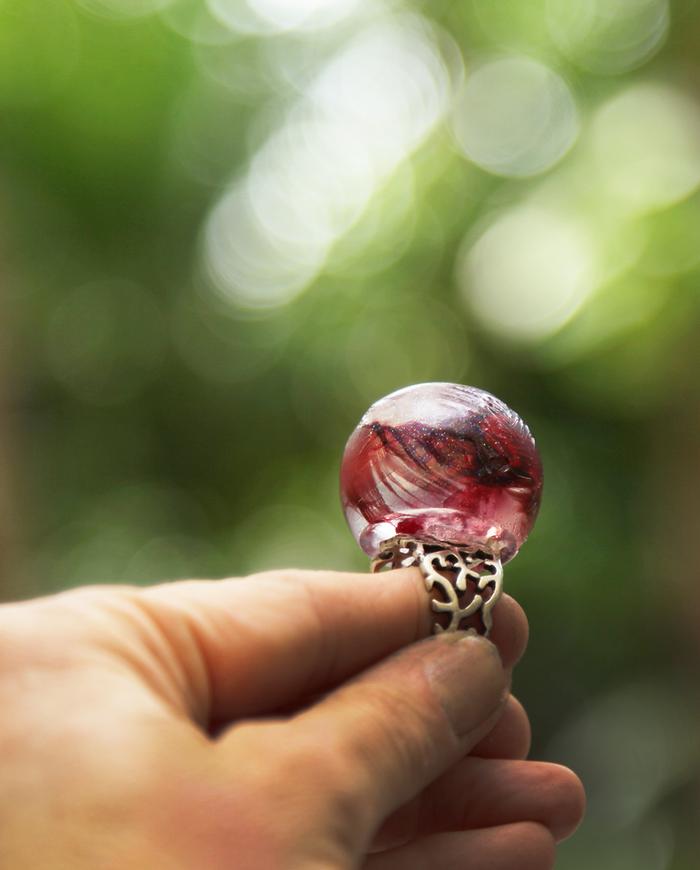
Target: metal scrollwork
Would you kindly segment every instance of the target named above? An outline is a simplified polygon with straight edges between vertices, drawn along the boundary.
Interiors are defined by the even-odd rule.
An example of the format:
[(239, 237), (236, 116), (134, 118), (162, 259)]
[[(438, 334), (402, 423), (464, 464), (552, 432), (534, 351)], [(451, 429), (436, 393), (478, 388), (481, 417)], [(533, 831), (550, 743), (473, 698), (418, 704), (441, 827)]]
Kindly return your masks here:
[(433, 598), (431, 603), (434, 613), (445, 615), (446, 625), (436, 620), (434, 627), (435, 633), (459, 630), (463, 622), (478, 615), (480, 619), (480, 629), (471, 625), (467, 632), (488, 636), (493, 626), (493, 610), (502, 593), (503, 570), (500, 558), (483, 548), (462, 546), (453, 547), (438, 541), (397, 537), (386, 542), (385, 548), (372, 563), (372, 571), (376, 573), (383, 570), (417, 565), (423, 574), (427, 591), (432, 594), (440, 593), (443, 598)]

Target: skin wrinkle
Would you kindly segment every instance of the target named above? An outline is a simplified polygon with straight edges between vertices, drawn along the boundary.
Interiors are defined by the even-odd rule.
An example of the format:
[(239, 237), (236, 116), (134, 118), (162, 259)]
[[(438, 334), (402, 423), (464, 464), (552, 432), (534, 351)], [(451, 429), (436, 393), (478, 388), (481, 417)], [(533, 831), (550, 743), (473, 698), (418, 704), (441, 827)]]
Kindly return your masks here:
[[(116, 598), (102, 604), (109, 614), (117, 617), (110, 627), (114, 650), (123, 658), (125, 654), (138, 675), (175, 710), (181, 714), (192, 715), (188, 677), (182, 658), (175, 653), (176, 647), (144, 604), (143, 598), (135, 591), (123, 600)], [(139, 643), (125, 643), (124, 633), (118, 622), (123, 622), (132, 627), (143, 646), (143, 653), (138, 649)]]
[[(312, 581), (316, 579), (313, 572), (299, 572), (292, 570), (286, 570), (282, 572), (266, 572), (246, 578), (243, 582), (249, 587), (257, 585), (261, 587), (259, 594), (272, 600), (277, 598), (276, 592), (277, 587), (283, 592), (291, 586), (302, 591), (303, 603), (299, 608), (299, 599), (296, 600), (295, 622), (299, 620), (299, 609), (305, 619), (311, 623), (308, 631), (302, 632), (304, 639), (303, 649), (299, 651), (299, 655), (303, 655), (305, 661), (313, 663), (305, 680), (305, 685), (313, 686), (315, 680), (329, 668), (326, 659), (331, 659), (331, 665), (335, 668), (338, 656), (338, 646), (335, 642), (335, 632), (331, 632), (326, 629), (327, 617), (312, 593)], [(253, 629), (252, 639), (253, 647), (260, 643), (256, 635), (257, 629)], [(325, 644), (330, 640), (333, 642), (325, 657)], [(306, 690), (301, 690), (297, 693), (302, 696), (310, 693)], [(309, 641), (313, 637), (313, 646)]]
[[(69, 659), (79, 663), (85, 647), (92, 644), (92, 659), (98, 650), (102, 650), (108, 662), (139, 677), (147, 688), (156, 692), (179, 716), (187, 712), (178, 697), (178, 685), (163, 675), (162, 666), (165, 661), (152, 645), (154, 640), (153, 634), (143, 630), (143, 620), (134, 617), (140, 612), (132, 605), (137, 592), (132, 587), (120, 588), (117, 595), (110, 592), (113, 587), (90, 587), (79, 591), (69, 590), (53, 598), (40, 599), (39, 611), (46, 622), (46, 632), (43, 646), (47, 648), (51, 642), (60, 644), (64, 636), (75, 635), (73, 644), (61, 644)], [(124, 626), (132, 630), (124, 632)]]
[[(191, 583), (194, 591), (200, 593), (203, 587), (239, 582), (243, 584), (248, 578), (227, 578), (219, 581), (177, 581), (143, 590), (144, 595), (153, 601), (154, 609), (168, 603), (168, 586), (178, 587), (178, 597), (173, 599), (182, 621), (186, 623), (198, 659), (201, 663), (200, 674), (203, 694), (206, 698), (206, 724), (208, 728), (219, 729), (223, 723), (219, 721), (213, 721), (212, 709), (217, 700), (226, 694), (214, 674), (218, 669), (211, 659), (209, 654), (212, 644), (216, 645), (221, 632), (221, 626), (213, 619), (210, 610), (199, 607), (199, 595), (194, 595), (191, 600), (187, 594)], [(240, 638), (244, 635), (247, 639), (245, 646), (257, 644), (257, 639), (247, 620), (241, 620), (238, 614), (228, 608), (218, 611), (230, 623), (227, 627), (227, 634)], [(233, 675), (241, 663), (232, 659), (228, 676)], [(230, 724), (232, 719), (226, 715), (224, 721)]]
[(203, 709), (202, 716), (208, 729), (212, 728), (212, 702), (214, 695), (214, 680), (211, 665), (205, 651), (205, 645), (201, 636), (202, 629), (200, 619), (191, 618), (187, 620), (189, 634), (199, 662), (201, 693)]
[[(210, 660), (207, 649), (211, 644), (204, 639), (207, 633), (205, 622), (209, 622), (209, 615), (206, 620), (201, 620), (197, 627), (195, 634), (202, 657), (206, 664), (210, 689), (210, 705), (215, 706), (221, 706), (220, 699), (232, 692), (230, 688), (227, 692), (224, 687), (228, 679), (233, 683), (239, 683), (241, 678), (239, 673), (241, 666), (245, 666), (245, 660), (232, 660), (226, 680), (222, 683), (219, 665)], [(244, 649), (255, 648), (259, 643), (257, 630), (254, 620), (252, 624), (250, 619), (243, 618), (241, 614), (227, 607), (225, 611), (226, 619), (228, 624), (226, 628), (232, 637), (237, 637), (239, 644), (243, 641), (242, 645)], [(217, 638), (220, 633), (220, 627), (217, 623), (211, 632), (212, 637)], [(235, 719), (236, 715), (223, 718)], [(221, 582), (226, 583), (233, 582), (227, 579)], [(245, 579), (240, 582), (245, 584)]]
[[(300, 589), (305, 604), (299, 608), (305, 618), (311, 618), (315, 625), (309, 625), (309, 630), (302, 632), (304, 639), (303, 657), (315, 664), (305, 681), (310, 685), (328, 670), (327, 683), (332, 677), (331, 668), (336, 669), (339, 651), (337, 643), (333, 643), (336, 634), (327, 630), (327, 616), (320, 607), (307, 585), (316, 579), (311, 572), (297, 572), (289, 570), (282, 572), (266, 572), (239, 580), (235, 578), (217, 581), (221, 583), (240, 582), (243, 586), (242, 606), (248, 605), (250, 611), (250, 590), (258, 586), (256, 597), (276, 599), (275, 590), (279, 588), (284, 591), (291, 584)], [(188, 620), (202, 660), (206, 668), (211, 700), (224, 694), (214, 676), (214, 671), (219, 669), (211, 663), (206, 651), (213, 644), (203, 638), (208, 634), (215, 640), (222, 630), (220, 625), (215, 625), (210, 630), (199, 620), (194, 620), (189, 612), (183, 609), (183, 618)], [(221, 611), (231, 623), (225, 630), (232, 636), (238, 637), (240, 646), (254, 649), (260, 646), (260, 634), (255, 620), (240, 620), (239, 615), (232, 610)], [(241, 661), (232, 661), (229, 675), (234, 675), (241, 665)], [(309, 652), (310, 638), (313, 638), (314, 648)], [(299, 614), (295, 612), (295, 621), (299, 620)], [(323, 646), (331, 640), (331, 647)], [(306, 573), (312, 574), (308, 579)]]
[(316, 624), (316, 630), (311, 633), (316, 639), (311, 658), (315, 663), (315, 667), (311, 668), (301, 695), (309, 695), (314, 687), (327, 686), (331, 681), (338, 668), (339, 654), (339, 647), (336, 631), (327, 629), (328, 615), (322, 608), (316, 597), (310, 578), (303, 575), (295, 578), (295, 583), (300, 581), (309, 613)]
[(209, 728), (211, 701), (210, 676), (202, 646), (198, 641), (195, 629), (196, 620), (189, 614), (185, 615), (180, 607), (176, 607), (161, 601), (154, 607), (151, 601), (142, 594), (137, 600), (139, 607), (168, 646), (167, 661), (173, 665), (168, 671), (173, 674), (190, 715), (202, 728)]
[[(127, 600), (129, 607), (110, 608), (117, 617), (133, 628), (147, 655), (138, 654), (135, 643), (126, 644), (121, 628), (112, 649), (115, 659), (124, 659), (149, 688), (157, 694), (180, 718), (191, 719), (201, 728), (206, 729), (208, 722), (208, 699), (196, 688), (201, 682), (193, 672), (191, 652), (198, 649), (197, 644), (182, 646), (183, 635), (170, 630), (167, 624), (171, 614), (161, 616), (159, 608), (163, 602), (154, 607), (141, 590), (131, 590)], [(180, 619), (177, 626), (191, 638), (188, 619)]]
[(197, 686), (191, 693), (193, 697), (193, 709), (200, 724), (208, 730), (212, 726), (211, 711), (214, 694), (214, 679), (211, 665), (206, 650), (208, 645), (203, 638), (207, 633), (216, 634), (216, 630), (206, 626), (208, 613), (199, 610), (196, 606), (196, 599), (191, 605), (186, 596), (169, 601), (167, 593), (170, 586), (178, 586), (182, 594), (191, 583), (194, 588), (200, 589), (205, 585), (232, 581), (228, 579), (221, 581), (178, 581), (141, 590), (141, 597), (149, 602), (149, 613), (153, 615), (177, 649), (177, 640), (175, 635), (171, 636), (163, 620), (157, 620), (158, 609), (162, 607), (169, 611), (169, 616), (185, 634), (188, 644), (187, 648), (191, 654), (185, 669), (194, 680), (189, 686)]

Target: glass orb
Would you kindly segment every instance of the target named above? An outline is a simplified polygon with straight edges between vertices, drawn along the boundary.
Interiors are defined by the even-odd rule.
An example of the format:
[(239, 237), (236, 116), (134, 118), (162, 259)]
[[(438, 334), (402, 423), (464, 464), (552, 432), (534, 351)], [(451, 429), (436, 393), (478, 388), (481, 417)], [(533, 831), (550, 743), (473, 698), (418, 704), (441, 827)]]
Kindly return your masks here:
[(533, 527), (539, 509), (543, 480), (541, 461), (533, 437), (523, 420), (500, 400), (481, 389), (450, 383), (426, 383), (403, 388), (377, 401), (365, 413), (346, 445), (341, 468), (341, 497), (346, 519), (361, 548), (371, 557), (379, 555), (385, 542), (396, 536), (433, 539), (454, 545), (486, 547), (506, 562), (515, 555)]

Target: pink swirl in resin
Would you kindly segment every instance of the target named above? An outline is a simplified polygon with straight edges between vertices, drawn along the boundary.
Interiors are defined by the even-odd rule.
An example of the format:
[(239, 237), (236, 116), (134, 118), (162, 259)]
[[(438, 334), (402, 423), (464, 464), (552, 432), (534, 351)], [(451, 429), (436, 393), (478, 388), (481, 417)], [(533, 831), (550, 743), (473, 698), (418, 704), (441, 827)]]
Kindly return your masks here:
[(376, 556), (386, 541), (398, 535), (433, 538), (455, 545), (486, 545), (499, 552), (504, 563), (514, 556), (528, 535), (538, 514), (542, 488), (542, 465), (531, 433), (520, 417), (497, 398), (477, 388), (447, 383), (429, 383), (410, 386), (384, 397), (370, 407), (347, 442), (341, 469), (341, 495), (345, 516), (356, 539), (367, 555)]

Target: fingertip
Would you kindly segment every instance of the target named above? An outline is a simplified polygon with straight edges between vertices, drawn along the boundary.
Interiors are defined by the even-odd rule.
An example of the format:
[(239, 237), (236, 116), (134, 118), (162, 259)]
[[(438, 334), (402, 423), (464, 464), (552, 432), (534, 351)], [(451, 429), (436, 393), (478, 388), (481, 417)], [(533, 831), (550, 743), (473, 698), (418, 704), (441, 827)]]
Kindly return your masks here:
[(556, 841), (560, 842), (568, 838), (574, 833), (581, 823), (585, 814), (586, 804), (586, 796), (583, 784), (575, 772), (564, 766), (556, 764), (549, 765), (551, 788), (555, 789), (556, 797), (552, 802), (553, 809), (550, 824), (550, 829)]
[(536, 820), (550, 831), (556, 842), (561, 842), (572, 835), (581, 822), (584, 814), (586, 801), (584, 789), (580, 779), (573, 771), (564, 766), (547, 762), (529, 761), (520, 763), (523, 776), (521, 787), (526, 789), (530, 799), (540, 806)]
[(531, 743), (531, 728), (528, 715), (520, 702), (511, 694), (508, 698), (501, 717), (491, 732), (472, 749), (471, 755), (482, 758), (523, 760), (529, 754)]

